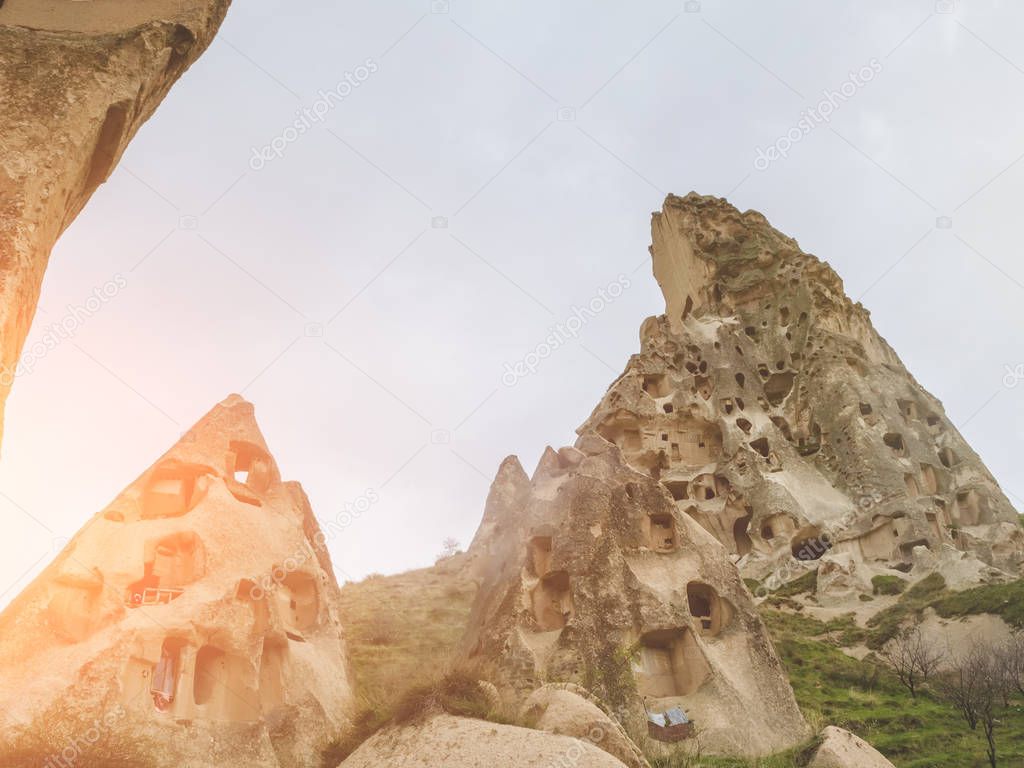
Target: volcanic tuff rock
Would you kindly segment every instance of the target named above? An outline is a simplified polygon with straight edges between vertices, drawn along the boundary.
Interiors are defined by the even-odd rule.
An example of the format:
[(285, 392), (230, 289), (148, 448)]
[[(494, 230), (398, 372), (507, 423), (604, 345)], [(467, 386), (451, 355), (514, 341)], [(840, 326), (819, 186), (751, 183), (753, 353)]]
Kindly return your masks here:
[(652, 223), (654, 273), (666, 296), (666, 314), (643, 322), (640, 348), (579, 432), (581, 446), (600, 438), (616, 445), (629, 465), (659, 483), (674, 501), (676, 511), (699, 524), (729, 551), (745, 575), (777, 584), (823, 557), (829, 570), (845, 572), (838, 598), (857, 598), (850, 584), (869, 584), (872, 573), (938, 570), (956, 549), (978, 563), (979, 578), (1005, 578), (1019, 573), (1024, 557), (1024, 540), (1015, 511), (989, 472), (946, 415), (940, 402), (921, 387), (871, 325), (868, 312), (845, 295), (842, 282), (833, 270), (776, 230), (758, 212), (741, 213), (722, 199), (693, 194), (668, 197)]
[(829, 725), (821, 734), (821, 743), (808, 764), (808, 768), (894, 768), (892, 763), (866, 742), (848, 731)]
[[(211, 411), (149, 470), (86, 524), (60, 554), (0, 616), (0, 730), (0, 764), (16, 765), (27, 756), (37, 764), (66, 745), (52, 734), (80, 734), (79, 723), (112, 716), (117, 725), (106, 736), (131, 742), (136, 765), (287, 766), (308, 764), (311, 755), (340, 733), (351, 697), (344, 638), (338, 617), (339, 593), (321, 531), (299, 484), (283, 481), (255, 422), (253, 406), (234, 394)], [(79, 757), (86, 763), (101, 764), (105, 741)]]
[(404, 768), (490, 768), (495, 765), (504, 768), (551, 768), (555, 766), (579, 766), (589, 768), (627, 768), (624, 764), (607, 753), (584, 741), (519, 727), (443, 715), (438, 715), (422, 723), (385, 729), (372, 737), (341, 764), (347, 768), (380, 768), (384, 766), (400, 766)]
[(580, 440), (579, 448), (547, 449), (532, 479), (527, 479), (515, 458), (504, 461), (488, 501), (485, 535), (477, 537), (468, 555), (484, 552), (491, 569), (480, 569), (481, 584), (463, 643), (464, 656), (493, 663), (510, 686), (525, 693), (547, 681), (575, 682), (592, 692), (633, 732), (645, 729), (644, 703), (657, 712), (680, 704), (696, 722), (703, 749), (718, 753), (764, 755), (795, 745), (808, 734), (787, 679), (748, 592), (724, 548), (693, 519), (681, 513), (664, 487), (650, 476), (627, 465), (619, 448), (597, 435)]
[(36, 309), (44, 272), (55, 241), (77, 215), (96, 188), (109, 176), (131, 138), (162, 100), (173, 84), (210, 43), (226, 12), (230, 0), (93, 0), (85, 4), (60, 0), (8, 0), (0, 5), (0, 188), (0, 432), (3, 406), (17, 372), (16, 365)]

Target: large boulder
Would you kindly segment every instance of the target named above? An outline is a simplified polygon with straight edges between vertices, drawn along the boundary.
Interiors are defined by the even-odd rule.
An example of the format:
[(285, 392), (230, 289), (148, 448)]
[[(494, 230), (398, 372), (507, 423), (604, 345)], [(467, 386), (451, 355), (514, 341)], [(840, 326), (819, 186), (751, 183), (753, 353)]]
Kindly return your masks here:
[(896, 768), (893, 764), (869, 744), (850, 732), (830, 725), (821, 733), (821, 743), (808, 764), (808, 768)]
[(369, 739), (341, 764), (345, 768), (380, 768), (384, 766), (401, 766), (405, 768), (488, 768), (550, 768), (554, 766), (585, 766), (589, 768), (625, 768), (624, 763), (586, 741), (530, 729), (445, 715), (438, 715), (420, 723), (387, 728)]
[[(300, 485), (283, 480), (255, 421), (253, 405), (234, 395), (217, 406), (149, 469), (81, 529), (57, 557), (0, 615), (0, 765), (38, 765), (74, 741), (80, 764), (108, 765), (120, 758), (143, 768), (170, 766), (298, 766), (342, 732), (351, 698), (345, 641), (338, 617), (340, 595), (322, 533)], [(76, 740), (96, 722), (109, 724), (88, 741)]]
[(530, 695), (522, 708), (521, 719), (539, 730), (586, 740), (616, 757), (630, 768), (650, 768), (642, 753), (629, 737), (621, 725), (604, 711), (586, 690), (572, 684), (549, 684), (538, 689)]

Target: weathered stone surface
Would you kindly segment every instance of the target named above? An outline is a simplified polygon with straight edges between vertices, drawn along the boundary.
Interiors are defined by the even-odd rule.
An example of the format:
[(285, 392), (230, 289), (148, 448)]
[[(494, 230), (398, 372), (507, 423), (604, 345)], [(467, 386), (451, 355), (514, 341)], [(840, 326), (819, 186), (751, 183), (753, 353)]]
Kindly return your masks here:
[(773, 229), (759, 212), (741, 213), (723, 200), (691, 194), (683, 198), (670, 195), (652, 221), (654, 272), (666, 296), (667, 314), (644, 321), (640, 349), (580, 430), (579, 448), (599, 437), (617, 446), (630, 466), (660, 483), (674, 497), (677, 510), (700, 525), (728, 550), (746, 576), (778, 583), (801, 574), (795, 559), (813, 561), (828, 552), (843, 556), (844, 583), (822, 580), (832, 591), (819, 597), (854, 600), (874, 574), (914, 568), (914, 548), (957, 548), (989, 574), (1018, 575), (1024, 558), (1024, 536), (1010, 502), (935, 399), (914, 380), (891, 348), (872, 327), (868, 311), (845, 296), (841, 280), (828, 265), (801, 251), (796, 242)]
[(614, 756), (631, 768), (649, 768), (649, 764), (620, 724), (607, 714), (586, 690), (568, 683), (545, 685), (533, 692), (522, 706), (521, 719), (532, 727), (552, 734), (569, 736), (587, 741)]
[[(60, 554), (0, 616), (0, 745), (0, 764), (16, 766), (28, 747), (60, 751), (51, 734), (74, 733), (78, 723), (116, 714), (112, 736), (132, 742), (134, 765), (302, 766), (342, 729), (351, 696), (343, 632), (338, 619), (338, 588), (316, 519), (299, 484), (283, 481), (255, 422), (253, 406), (233, 395), (210, 412), (146, 472), (89, 521)], [(80, 757), (89, 764), (110, 764), (105, 740)], [(38, 766), (48, 753), (34, 755)]]
[(420, 724), (385, 729), (371, 738), (341, 764), (346, 768), (379, 768), (383, 766), (401, 766), (405, 768), (495, 768), (547, 768), (564, 765), (585, 766), (589, 768), (624, 768), (624, 764), (607, 753), (584, 741), (529, 729), (444, 715), (438, 715)]
[(808, 768), (895, 768), (891, 762), (866, 742), (855, 735), (841, 728), (831, 726), (824, 729), (821, 735), (822, 742), (808, 765)]
[(2, 431), (3, 405), (17, 372), (17, 362), (36, 308), (44, 272), (53, 245), (96, 189), (110, 174), (130, 139), (163, 99), (171, 86), (210, 43), (227, 9), (230, 0), (94, 0), (84, 3), (61, 0), (8, 0), (0, 5), (0, 218), (0, 435)]
[[(482, 582), (463, 644), (463, 655), (495, 664), (508, 685), (525, 693), (547, 681), (576, 682), (594, 693), (632, 733), (645, 731), (644, 698), (652, 711), (681, 705), (696, 723), (704, 752), (752, 755), (771, 753), (797, 744), (808, 734), (786, 677), (748, 593), (724, 548), (692, 519), (681, 513), (665, 486), (625, 463), (620, 449), (603, 440), (592, 445), (600, 451), (577, 462), (542, 460), (532, 479), (525, 507), (520, 494), (492, 493), (491, 500), (507, 499), (505, 511), (491, 508), (494, 536), (474, 541), (494, 564)], [(506, 462), (495, 486), (505, 487)]]

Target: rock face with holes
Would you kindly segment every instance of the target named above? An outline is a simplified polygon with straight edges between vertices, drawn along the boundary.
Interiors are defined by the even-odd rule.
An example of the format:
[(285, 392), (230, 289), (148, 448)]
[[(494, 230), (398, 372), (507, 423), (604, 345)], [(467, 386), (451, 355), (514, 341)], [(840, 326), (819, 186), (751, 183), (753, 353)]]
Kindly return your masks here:
[(172, 85), (209, 44), (228, 8), (229, 0), (93, 0), (87, 4), (59, 0), (8, 0), (0, 4), (0, 92), (4, 97), (0, 115), (0, 433), (4, 401), (17, 374), (22, 347), (34, 315), (49, 254), (57, 238), (75, 218), (99, 184), (106, 180), (130, 139), (163, 99)]
[(303, 764), (345, 726), (344, 716), (351, 697), (343, 632), (338, 619), (338, 589), (322, 534), (300, 485), (283, 481), (255, 422), (253, 406), (233, 395), (209, 413), (169, 451), (76, 535), (57, 558), (0, 616), (0, 745), (0, 764), (17, 765), (27, 754), (38, 766), (64, 746), (58, 734), (80, 732), (80, 723), (109, 717), (116, 725), (80, 755), (83, 762), (99, 764), (121, 753), (120, 739), (131, 743), (131, 765), (289, 766)]
[(758, 212), (741, 213), (722, 199), (691, 195), (669, 196), (652, 221), (653, 270), (666, 298), (666, 315), (646, 319), (641, 330), (641, 348), (580, 430), (581, 447), (601, 440), (615, 446), (626, 464), (657, 482), (671, 500), (676, 513), (697, 523), (738, 563), (744, 575), (776, 585), (825, 560), (825, 571), (845, 574), (845, 578), (821, 581), (842, 586), (834, 598), (855, 600), (874, 574), (915, 569), (914, 576), (944, 559), (920, 556), (955, 549), (978, 561), (980, 578), (993, 579), (1019, 574), (1024, 557), (1024, 542), (1015, 511), (989, 472), (946, 415), (941, 404), (915, 381), (892, 349), (873, 328), (867, 311), (846, 296), (835, 271), (777, 231)]
[(508, 687), (525, 695), (548, 681), (577, 683), (594, 694), (633, 735), (647, 733), (644, 702), (653, 713), (681, 706), (696, 723), (696, 743), (706, 752), (761, 756), (795, 745), (808, 734), (787, 679), (748, 592), (723, 548), (697, 521), (681, 512), (660, 481), (626, 462), (622, 450), (598, 435), (587, 435), (573, 448), (546, 451), (531, 479), (512, 458), (503, 463), (489, 497), (485, 523), (468, 554), (488, 560), (493, 568), (479, 571), (481, 584), (461, 650), (466, 658), (495, 664)]

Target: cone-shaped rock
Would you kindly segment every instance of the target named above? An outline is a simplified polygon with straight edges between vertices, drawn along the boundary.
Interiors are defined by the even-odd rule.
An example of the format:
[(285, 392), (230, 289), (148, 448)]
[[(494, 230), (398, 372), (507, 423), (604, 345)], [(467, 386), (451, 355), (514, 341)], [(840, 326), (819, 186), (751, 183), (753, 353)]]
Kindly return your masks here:
[(722, 199), (691, 194), (683, 198), (670, 195), (652, 221), (654, 271), (666, 297), (666, 315), (646, 320), (641, 331), (641, 347), (579, 432), (581, 439), (603, 438), (618, 446), (629, 465), (660, 483), (674, 499), (677, 510), (703, 527), (734, 556), (746, 576), (778, 582), (797, 575), (820, 559), (819, 596), (852, 601), (869, 588), (872, 573), (940, 570), (955, 582), (1004, 577), (1018, 572), (1024, 555), (1024, 540), (1012, 505), (934, 397), (924, 390), (874, 329), (865, 308), (846, 297), (841, 280), (828, 265), (801, 251), (796, 242), (773, 229), (759, 212), (741, 213)]
[(208, 414), (146, 472), (86, 524), (58, 556), (0, 616), (0, 710), (3, 714), (0, 763), (15, 765), (28, 754), (39, 765), (64, 746), (59, 735), (80, 732), (82, 722), (111, 721), (96, 744), (87, 744), (79, 760), (97, 765), (126, 743), (138, 765), (299, 766), (341, 730), (350, 695), (344, 638), (338, 618), (338, 589), (320, 530), (299, 484), (284, 482), (255, 422), (253, 405), (232, 395)]
[[(748, 592), (724, 548), (692, 519), (682, 514), (662, 484), (625, 463), (620, 449), (596, 436), (581, 442), (581, 449), (546, 453), (531, 482), (529, 497), (523, 510), (491, 540), (487, 556), (495, 565), (481, 585), (464, 642), (463, 655), (496, 664), (507, 682), (524, 692), (550, 681), (578, 682), (603, 700), (622, 721), (644, 729), (644, 701), (653, 713), (681, 706), (696, 724), (702, 748), (721, 754), (769, 754), (796, 744), (808, 734), (787, 679)], [(505, 482), (501, 471), (495, 485)]]

